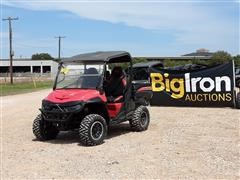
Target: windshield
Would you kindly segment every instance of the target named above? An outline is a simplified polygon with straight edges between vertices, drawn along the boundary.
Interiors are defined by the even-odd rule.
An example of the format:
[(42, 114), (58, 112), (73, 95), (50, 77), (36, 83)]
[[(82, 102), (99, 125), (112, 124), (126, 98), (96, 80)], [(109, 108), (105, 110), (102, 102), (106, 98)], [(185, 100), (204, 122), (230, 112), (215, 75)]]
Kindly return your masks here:
[(100, 85), (102, 78), (101, 79), (104, 65), (102, 64), (97, 64), (91, 65), (87, 64), (77, 65), (65, 65), (63, 64), (60, 71), (59, 72), (56, 84), (56, 88), (58, 89), (63, 88), (71, 88), (96, 89)]

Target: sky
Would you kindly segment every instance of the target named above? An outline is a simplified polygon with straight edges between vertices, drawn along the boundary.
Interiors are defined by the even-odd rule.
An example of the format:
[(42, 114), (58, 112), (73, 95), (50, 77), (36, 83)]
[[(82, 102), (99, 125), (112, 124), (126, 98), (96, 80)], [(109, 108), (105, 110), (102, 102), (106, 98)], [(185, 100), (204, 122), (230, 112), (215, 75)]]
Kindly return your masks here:
[[(62, 40), (61, 57), (67, 57), (82, 53), (95, 51), (124, 50), (129, 52), (134, 56), (178, 56), (193, 52), (200, 48), (205, 48), (213, 52), (220, 50), (226, 51), (233, 55), (240, 54), (239, 42), (240, 40), (239, 29), (240, 5), (239, 1), (214, 1), (210, 0), (206, 1), (171, 0), (167, 1), (149, 0), (134, 0), (130, 1), (124, 0), (107, 0), (101, 1), (95, 0), (89, 1), (65, 0), (0, 0), (1, 10), (1, 18), (14, 17), (19, 17), (18, 21), (12, 21), (14, 58), (28, 58), (35, 53), (49, 53), (54, 57), (58, 57), (58, 40), (54, 37), (59, 36), (66, 36)], [(1, 49), (0, 58), (9, 58), (9, 42), (8, 25), (7, 21), (1, 21), (0, 45)]]

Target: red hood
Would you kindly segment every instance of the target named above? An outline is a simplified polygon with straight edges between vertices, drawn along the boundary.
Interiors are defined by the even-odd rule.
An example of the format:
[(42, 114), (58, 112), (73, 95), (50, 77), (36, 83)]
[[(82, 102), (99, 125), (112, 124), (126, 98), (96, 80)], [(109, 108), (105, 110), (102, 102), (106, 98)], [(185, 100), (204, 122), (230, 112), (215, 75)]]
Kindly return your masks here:
[(99, 91), (92, 89), (57, 89), (59, 90), (55, 90), (48, 95), (45, 99), (46, 100), (56, 103), (62, 103), (76, 101), (86, 101), (95, 98), (99, 97), (100, 98), (105, 102), (106, 102), (106, 98), (104, 94), (102, 96), (99, 92)]

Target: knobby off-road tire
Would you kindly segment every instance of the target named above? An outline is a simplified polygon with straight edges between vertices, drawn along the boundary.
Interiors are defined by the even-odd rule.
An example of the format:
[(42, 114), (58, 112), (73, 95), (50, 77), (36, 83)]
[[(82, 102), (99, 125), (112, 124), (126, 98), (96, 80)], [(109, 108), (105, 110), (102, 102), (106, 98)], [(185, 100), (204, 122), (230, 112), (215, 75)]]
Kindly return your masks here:
[(149, 126), (150, 118), (149, 112), (147, 108), (144, 106), (139, 106), (135, 111), (133, 115), (132, 119), (129, 120), (131, 129), (134, 131), (142, 131), (147, 130), (148, 126)]
[(51, 125), (52, 124), (43, 120), (45, 119), (43, 119), (41, 114), (39, 114), (35, 119), (33, 123), (33, 129), (32, 127), (33, 133), (37, 139), (43, 141), (48, 140), (55, 139), (59, 132), (55, 127)]
[(236, 108), (239, 109), (240, 109), (240, 92), (239, 92), (236, 97)]
[(101, 116), (97, 114), (89, 114), (83, 119), (80, 125), (79, 130), (80, 143), (83, 145), (88, 146), (92, 146), (102, 144), (107, 134), (107, 124), (105, 119)]

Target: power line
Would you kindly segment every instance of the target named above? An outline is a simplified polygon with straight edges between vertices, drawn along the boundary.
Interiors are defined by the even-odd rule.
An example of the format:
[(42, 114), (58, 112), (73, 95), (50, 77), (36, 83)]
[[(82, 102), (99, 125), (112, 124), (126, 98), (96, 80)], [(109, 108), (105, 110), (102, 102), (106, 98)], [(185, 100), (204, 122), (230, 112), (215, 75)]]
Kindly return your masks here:
[(54, 38), (58, 38), (58, 58), (59, 62), (60, 60), (61, 56), (60, 58), (61, 54), (60, 56), (61, 52), (61, 39), (66, 37), (64, 36), (58, 36)]
[(12, 85), (13, 83), (13, 70), (12, 63), (14, 54), (12, 50), (12, 28), (11, 24), (12, 20), (18, 20), (18, 16), (17, 18), (8, 17), (8, 18), (1, 19), (4, 21), (8, 21), (9, 23), (9, 48), (10, 46), (9, 51), (10, 64), (9, 68), (10, 76), (10, 81)]

